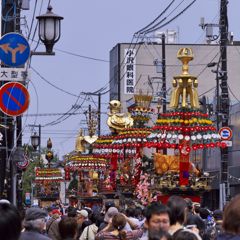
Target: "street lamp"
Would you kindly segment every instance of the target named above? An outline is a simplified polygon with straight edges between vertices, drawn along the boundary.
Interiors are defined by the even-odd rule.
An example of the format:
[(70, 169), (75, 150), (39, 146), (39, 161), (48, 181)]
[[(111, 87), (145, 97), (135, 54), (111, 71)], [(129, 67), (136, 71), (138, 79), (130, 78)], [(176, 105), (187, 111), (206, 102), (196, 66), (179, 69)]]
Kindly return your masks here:
[(56, 42), (60, 39), (61, 33), (61, 20), (64, 18), (60, 16), (53, 13), (52, 10), (52, 8), (49, 4), (46, 14), (41, 15), (36, 17), (38, 19), (39, 25), (39, 38), (44, 44), (46, 48), (46, 52), (50, 54), (53, 53), (53, 47)]
[(35, 151), (36, 151), (40, 144), (40, 136), (36, 134), (38, 133), (34, 132), (34, 135), (31, 136), (31, 144), (33, 147)]

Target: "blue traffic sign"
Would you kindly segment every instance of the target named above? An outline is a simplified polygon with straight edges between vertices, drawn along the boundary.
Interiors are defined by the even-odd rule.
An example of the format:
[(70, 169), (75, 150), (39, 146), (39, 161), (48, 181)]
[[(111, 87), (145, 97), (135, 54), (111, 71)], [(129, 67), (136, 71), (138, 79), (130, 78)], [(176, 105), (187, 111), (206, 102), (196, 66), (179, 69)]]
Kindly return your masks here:
[(3, 36), (0, 41), (0, 58), (3, 63), (7, 65), (12, 67), (16, 67), (25, 64), (28, 59), (30, 55), (30, 47), (28, 41), (21, 35), (17, 33), (8, 33)]
[(233, 134), (231, 128), (227, 127), (222, 127), (219, 131), (220, 137), (221, 135), (221, 140), (229, 140), (231, 139)]
[(29, 103), (29, 99), (30, 99), (28, 91), (21, 83), (15, 82), (11, 82), (4, 84), (0, 89), (0, 108), (6, 115), (13, 116), (18, 116), (22, 114), (28, 109)]

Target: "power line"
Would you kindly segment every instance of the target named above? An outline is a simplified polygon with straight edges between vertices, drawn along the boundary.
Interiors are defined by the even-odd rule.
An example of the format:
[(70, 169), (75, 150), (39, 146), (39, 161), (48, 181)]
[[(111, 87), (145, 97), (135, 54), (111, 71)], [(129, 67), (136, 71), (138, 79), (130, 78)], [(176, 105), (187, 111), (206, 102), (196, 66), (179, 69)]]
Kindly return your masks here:
[(230, 87), (228, 83), (228, 88), (232, 95), (239, 104), (240, 102), (240, 101), (237, 97), (233, 92)]
[(176, 10), (177, 10), (177, 8), (186, 0), (182, 0), (168, 15), (156, 24), (154, 25), (150, 28), (144, 31), (145, 34), (149, 33), (149, 31), (150, 33), (152, 29), (154, 29), (162, 23)]
[[(53, 116), (57, 116), (68, 115), (72, 116), (70, 115), (82, 115), (85, 113), (81, 112), (75, 112), (71, 113), (47, 113), (31, 114), (24, 114), (23, 117), (40, 117)], [(101, 112), (101, 114), (106, 114), (106, 112)]]
[(56, 48), (53, 49), (56, 50), (56, 51), (64, 53), (70, 55), (78, 57), (87, 59), (101, 62), (109, 63), (110, 61), (108, 60), (97, 58), (87, 56), (75, 53), (69, 51), (63, 50)]
[(35, 68), (31, 66), (31, 69), (43, 80), (53, 87), (61, 91), (62, 92), (63, 92), (71, 96), (73, 96), (78, 98), (79, 96), (75, 94), (71, 93), (67, 91), (62, 88), (59, 87), (55, 85), (49, 81), (38, 72)]
[(146, 31), (145, 34), (147, 34), (154, 31), (158, 30), (164, 27), (172, 22), (176, 19), (181, 15), (188, 9), (197, 1), (195, 0), (193, 1), (185, 8), (179, 13), (171, 19), (165, 23), (161, 25), (160, 26), (150, 30)]
[[(63, 122), (64, 121), (70, 117), (72, 115), (68, 115), (66, 114), (70, 113), (71, 110), (73, 110), (73, 105), (71, 109), (70, 109), (64, 114), (60, 117), (55, 120), (45, 124), (44, 126), (43, 124), (43, 127), (56, 125)], [(81, 108), (85, 101), (87, 97), (87, 95), (86, 95), (82, 102), (77, 109), (72, 112), (74, 113), (79, 109)], [(75, 103), (74, 105), (76, 105), (79, 99), (80, 98), (78, 98)]]
[(138, 34), (145, 30), (145, 29), (149, 27), (153, 24), (167, 11), (175, 1), (176, 0), (172, 0), (168, 6), (158, 15), (155, 19), (146, 26), (141, 29), (134, 34)]
[(33, 24), (35, 17), (37, 5), (37, 0), (35, 0), (35, 3), (32, 17), (30, 28), (29, 33), (27, 38), (29, 41), (30, 37), (32, 30)]

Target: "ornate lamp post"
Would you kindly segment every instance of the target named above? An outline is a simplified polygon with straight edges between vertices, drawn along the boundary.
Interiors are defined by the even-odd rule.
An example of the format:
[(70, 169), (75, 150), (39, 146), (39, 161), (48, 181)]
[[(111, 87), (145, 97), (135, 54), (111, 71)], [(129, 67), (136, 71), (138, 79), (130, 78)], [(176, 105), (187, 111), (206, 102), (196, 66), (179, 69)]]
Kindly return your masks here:
[(52, 54), (53, 52), (53, 47), (56, 42), (60, 39), (61, 33), (61, 20), (64, 18), (60, 16), (53, 13), (52, 10), (52, 8), (49, 4), (46, 14), (41, 15), (36, 17), (38, 19), (39, 25), (39, 38), (44, 44), (46, 48), (46, 52), (49, 54)]
[(28, 125), (31, 127), (38, 127), (38, 135), (35, 131), (34, 133), (31, 137), (31, 144), (35, 151), (36, 151), (38, 147), (39, 163), (40, 165), (41, 155), (41, 125)]
[(39, 146), (40, 149), (40, 136), (36, 134), (38, 133), (34, 132), (34, 135), (31, 136), (31, 144), (35, 151), (36, 151)]

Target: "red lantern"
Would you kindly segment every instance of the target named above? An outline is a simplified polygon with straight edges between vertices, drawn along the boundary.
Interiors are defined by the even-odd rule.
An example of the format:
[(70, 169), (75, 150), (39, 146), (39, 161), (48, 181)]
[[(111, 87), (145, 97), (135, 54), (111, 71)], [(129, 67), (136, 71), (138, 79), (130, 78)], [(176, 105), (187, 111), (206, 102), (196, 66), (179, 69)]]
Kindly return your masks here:
[(221, 142), (221, 148), (226, 148), (227, 146), (228, 145), (224, 142)]
[(199, 149), (203, 149), (204, 147), (204, 145), (203, 144), (199, 144)]
[(189, 153), (191, 150), (190, 146), (187, 146), (186, 149), (187, 152)]

